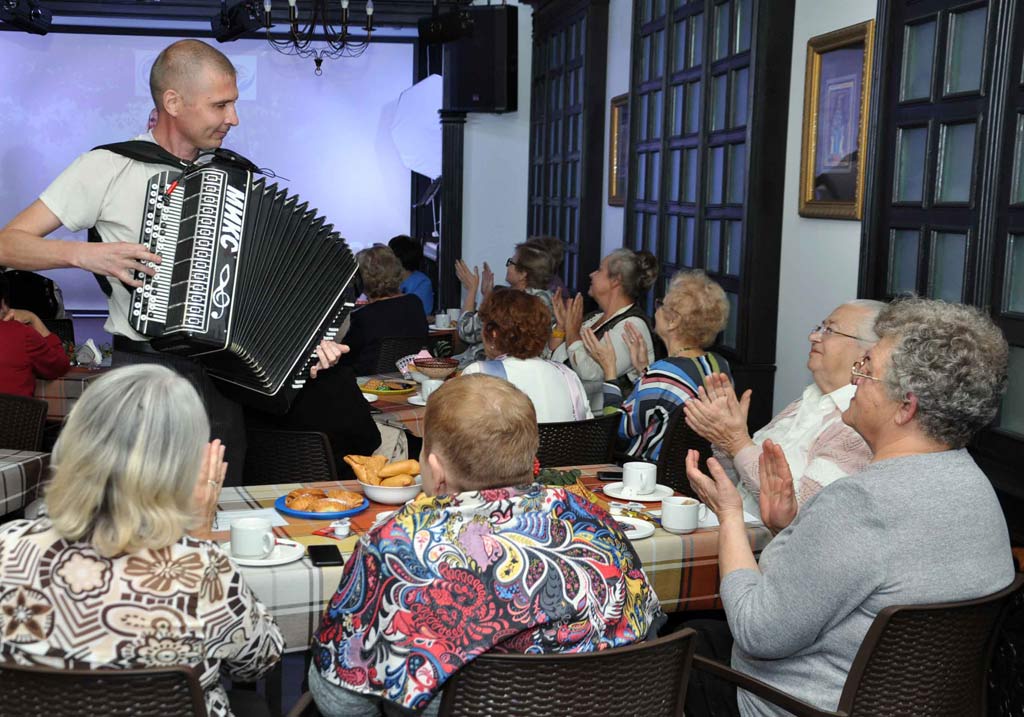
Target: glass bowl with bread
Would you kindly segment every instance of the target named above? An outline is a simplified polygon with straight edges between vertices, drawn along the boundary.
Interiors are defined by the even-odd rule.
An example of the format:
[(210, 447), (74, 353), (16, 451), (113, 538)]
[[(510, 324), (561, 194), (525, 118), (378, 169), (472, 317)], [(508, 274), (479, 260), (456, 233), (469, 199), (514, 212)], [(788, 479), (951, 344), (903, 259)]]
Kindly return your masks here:
[(373, 502), (392, 505), (401, 505), (414, 498), (421, 492), (422, 479), (419, 473), (419, 463), (414, 459), (409, 459), (391, 462), (383, 456), (367, 456), (348, 455), (343, 458), (352, 469), (366, 497)]

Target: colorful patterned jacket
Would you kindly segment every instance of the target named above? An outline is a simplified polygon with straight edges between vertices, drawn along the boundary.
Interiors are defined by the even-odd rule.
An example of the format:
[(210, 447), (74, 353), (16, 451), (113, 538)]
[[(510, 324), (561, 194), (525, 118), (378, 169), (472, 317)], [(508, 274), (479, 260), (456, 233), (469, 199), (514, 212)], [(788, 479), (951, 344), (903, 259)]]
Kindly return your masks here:
[(629, 644), (646, 638), (662, 619), (659, 602), (630, 543), (605, 510), (565, 490), (535, 485), (416, 499), (364, 536), (347, 565), (314, 639), (314, 661), (326, 681), (356, 692), (378, 696), (411, 709), (422, 709), (459, 668), (487, 650), (534, 653), (595, 651)]

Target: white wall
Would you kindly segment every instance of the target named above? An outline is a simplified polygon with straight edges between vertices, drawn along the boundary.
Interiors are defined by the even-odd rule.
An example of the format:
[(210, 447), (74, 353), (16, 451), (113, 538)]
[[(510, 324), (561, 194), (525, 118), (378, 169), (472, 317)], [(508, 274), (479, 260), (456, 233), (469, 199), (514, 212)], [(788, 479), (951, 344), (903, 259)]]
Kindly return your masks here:
[(629, 92), (630, 50), (632, 26), (632, 0), (611, 0), (609, 6), (605, 109), (604, 163), (602, 204), (603, 208), (602, 231), (602, 256), (623, 245), (624, 228), (623, 224), (624, 208), (607, 205), (608, 187), (608, 161), (611, 124), (610, 111), (610, 98)]
[(807, 42), (811, 37), (875, 18), (876, 0), (796, 0), (790, 94), (780, 272), (780, 285), (774, 408), (778, 411), (797, 396), (811, 380), (806, 367), (809, 331), (836, 306), (856, 296), (859, 262), (861, 222), (802, 218), (797, 214), (802, 134), (803, 96)]
[(504, 114), (468, 113), (465, 129), (463, 191), (463, 257), (471, 266), (489, 262), (499, 284), (504, 281), (506, 259), (511, 256), (514, 244), (525, 240), (527, 233), (528, 173), (531, 61), (532, 55), (532, 8), (526, 5), (519, 5), (518, 94), (518, 111)]

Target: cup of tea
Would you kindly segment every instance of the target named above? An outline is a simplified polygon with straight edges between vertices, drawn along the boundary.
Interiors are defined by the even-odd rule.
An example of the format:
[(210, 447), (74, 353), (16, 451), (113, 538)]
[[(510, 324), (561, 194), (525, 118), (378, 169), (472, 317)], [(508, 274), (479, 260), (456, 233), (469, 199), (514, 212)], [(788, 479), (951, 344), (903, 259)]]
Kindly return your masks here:
[(435, 327), (440, 328), (449, 328), (452, 320), (448, 313), (440, 313), (435, 315), (435, 319), (434, 323)]
[(274, 550), (275, 540), (270, 521), (264, 518), (255, 517), (232, 520), (230, 527), (230, 546), (232, 555), (239, 558), (254, 559), (261, 559), (267, 557)]
[(444, 381), (435, 379), (427, 379), (422, 382), (420, 388), (420, 396), (423, 401), (426, 402), (432, 393), (443, 385)]
[(684, 496), (671, 496), (663, 499), (662, 504), (661, 525), (667, 531), (682, 534), (693, 532), (698, 526), (700, 521), (707, 516), (707, 506), (692, 498)]
[(655, 489), (656, 483), (656, 465), (652, 463), (634, 461), (623, 464), (622, 485), (622, 493), (624, 497), (633, 498), (641, 498), (652, 493)]

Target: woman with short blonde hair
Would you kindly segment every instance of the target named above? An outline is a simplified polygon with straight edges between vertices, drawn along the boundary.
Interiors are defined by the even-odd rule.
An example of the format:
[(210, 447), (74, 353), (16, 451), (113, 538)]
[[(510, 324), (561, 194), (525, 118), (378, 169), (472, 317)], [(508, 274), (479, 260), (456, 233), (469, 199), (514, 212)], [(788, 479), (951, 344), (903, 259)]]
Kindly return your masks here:
[[(27, 664), (98, 669), (156, 668), (183, 665), (196, 667), (210, 716), (225, 717), (233, 713), (220, 682), (221, 669), (237, 680), (253, 681), (279, 661), (284, 640), (267, 609), (253, 594), (223, 548), (199, 537), (209, 531), (226, 468), (219, 440), (206, 444), (209, 428), (202, 402), (189, 382), (162, 365), (144, 364), (115, 369), (96, 380), (76, 403), (54, 448), (54, 479), (45, 492), (49, 517), (12, 521), (0, 527), (0, 658)], [(239, 714), (254, 715), (266, 707), (247, 699), (234, 707)], [(189, 528), (199, 531), (196, 538), (185, 533)]]

